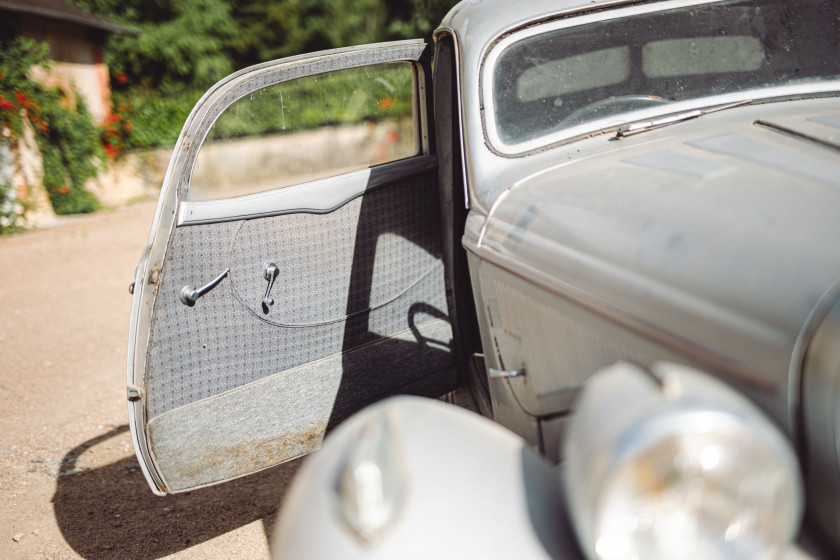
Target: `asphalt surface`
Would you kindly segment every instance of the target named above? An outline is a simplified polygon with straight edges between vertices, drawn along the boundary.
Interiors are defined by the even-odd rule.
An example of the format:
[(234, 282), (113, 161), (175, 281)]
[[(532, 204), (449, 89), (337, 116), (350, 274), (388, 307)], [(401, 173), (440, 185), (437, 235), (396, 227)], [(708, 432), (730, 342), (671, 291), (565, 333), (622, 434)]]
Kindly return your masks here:
[(127, 289), (141, 251), (147, 239), (156, 204), (143, 202), (121, 209), (70, 219), (53, 228), (0, 238), (0, 559), (136, 559), (181, 558), (269, 559), (270, 535), (288, 482), (300, 462), (293, 462), (254, 476), (220, 486), (176, 496), (155, 497), (148, 488), (134, 456), (126, 425), (125, 360), (131, 299)]

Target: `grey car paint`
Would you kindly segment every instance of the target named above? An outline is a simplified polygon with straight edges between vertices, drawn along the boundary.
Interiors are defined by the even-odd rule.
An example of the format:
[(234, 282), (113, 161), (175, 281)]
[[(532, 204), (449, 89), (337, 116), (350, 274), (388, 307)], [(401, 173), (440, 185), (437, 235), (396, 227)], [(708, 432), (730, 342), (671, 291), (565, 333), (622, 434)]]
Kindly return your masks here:
[[(467, 252), (488, 367), (518, 367), (526, 352), (523, 341), (548, 329), (564, 328), (558, 316), (600, 340), (576, 340), (569, 344), (590, 361), (569, 363), (573, 352), (553, 357), (555, 387), (548, 385), (546, 373), (490, 382), (495, 418), (544, 450), (551, 459), (560, 459), (556, 445), (581, 378), (563, 378), (557, 371), (602, 365), (615, 355), (631, 359), (670, 359), (700, 367), (737, 387), (763, 408), (806, 456), (809, 499), (830, 520), (840, 484), (835, 413), (837, 365), (833, 344), (837, 312), (825, 318), (840, 296), (840, 263), (833, 251), (840, 227), (836, 218), (840, 185), (840, 102), (829, 88), (809, 93), (782, 88), (762, 93), (753, 106), (737, 107), (616, 141), (614, 131), (592, 130), (592, 137), (527, 153), (527, 157), (506, 157), (494, 151), (485, 136), (480, 91), (484, 60), (496, 41), (531, 24), (591, 9), (616, 7), (631, 15), (636, 8), (628, 2), (531, 2), (526, 10), (516, 3), (488, 0), (461, 3), (444, 20), (440, 33), (451, 33), (458, 50), (458, 69), (465, 172), (470, 209), (462, 242)], [(511, 303), (560, 310), (555, 317), (519, 318), (517, 328), (530, 329), (525, 337), (492, 320)]]
[(458, 71), (465, 160), (465, 173), (469, 179), (468, 184), (471, 210), (486, 215), (498, 195), (514, 182), (522, 177), (547, 167), (554, 161), (556, 155), (543, 152), (532, 154), (525, 158), (506, 158), (493, 153), (487, 145), (482, 122), (483, 107), (479, 93), (481, 70), (486, 53), (499, 38), (512, 31), (534, 23), (587, 11), (634, 3), (639, 0), (569, 0), (561, 1), (543, 0), (529, 1), (525, 10), (520, 3), (504, 0), (477, 0), (459, 3), (443, 20), (440, 26), (441, 30), (450, 30), (454, 34), (458, 50)]
[[(276, 557), (305, 559), (336, 558), (350, 559), (425, 558), (581, 558), (564, 510), (557, 474), (548, 463), (512, 433), (475, 414), (447, 404), (411, 397), (395, 397), (367, 408), (337, 428), (322, 451), (310, 458), (291, 488), (273, 538)], [(373, 427), (386, 426), (385, 446), (393, 455), (394, 469), (386, 472), (395, 494), (393, 519), (378, 532), (364, 537), (355, 532), (340, 513), (336, 485), (346, 467), (347, 453)]]
[[(561, 295), (581, 302), (620, 323), (721, 373), (735, 376), (789, 433), (794, 434), (802, 347), (800, 339), (817, 307), (831, 306), (840, 272), (840, 260), (834, 257), (834, 240), (840, 238), (836, 209), (840, 206), (840, 163), (835, 150), (802, 135), (783, 133), (754, 123), (758, 121), (785, 121), (792, 129), (837, 115), (840, 107), (836, 99), (821, 99), (736, 108), (617, 141), (602, 135), (556, 151), (557, 165), (518, 181), (493, 211), (492, 220), (469, 220), (463, 243), (478, 256)], [(539, 416), (562, 411), (562, 406), (525, 389), (517, 393), (525, 408)], [(835, 130), (823, 125), (828, 140)]]

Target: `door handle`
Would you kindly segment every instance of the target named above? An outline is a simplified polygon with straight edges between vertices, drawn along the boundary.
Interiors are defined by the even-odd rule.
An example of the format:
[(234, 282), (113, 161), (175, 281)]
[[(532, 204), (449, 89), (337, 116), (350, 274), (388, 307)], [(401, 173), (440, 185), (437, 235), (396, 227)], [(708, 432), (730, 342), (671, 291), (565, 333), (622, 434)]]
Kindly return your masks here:
[(274, 263), (270, 262), (265, 267), (264, 272), (264, 276), (268, 283), (266, 292), (262, 302), (262, 307), (264, 314), (268, 314), (270, 306), (274, 304), (273, 298), (269, 297), (275, 280), (279, 274), (279, 268)]
[(183, 286), (180, 292), (180, 301), (189, 307), (193, 307), (195, 304), (197, 299), (204, 295), (218, 285), (225, 277), (229, 273), (230, 269), (226, 268), (221, 274), (199, 289), (192, 285), (187, 285)]

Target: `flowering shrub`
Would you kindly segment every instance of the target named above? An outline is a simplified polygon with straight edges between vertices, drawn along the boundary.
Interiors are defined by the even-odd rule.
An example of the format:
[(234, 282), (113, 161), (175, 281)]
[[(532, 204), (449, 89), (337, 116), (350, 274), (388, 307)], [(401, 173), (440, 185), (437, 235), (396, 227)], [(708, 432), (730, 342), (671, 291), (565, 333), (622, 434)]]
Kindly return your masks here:
[(115, 109), (106, 119), (103, 125), (102, 136), (102, 146), (107, 156), (113, 159), (120, 155), (126, 148), (126, 141), (133, 130), (133, 126), (132, 122), (128, 116), (132, 110), (130, 103), (126, 102), (118, 105)]
[[(46, 87), (28, 78), (28, 71), (34, 65), (47, 66), (48, 46), (23, 37), (0, 40), (0, 131), (8, 142), (13, 142), (22, 135), (25, 122), (31, 123), (43, 161), (43, 183), (56, 214), (82, 213), (90, 212), (100, 207), (93, 195), (84, 189), (84, 183), (99, 173), (95, 161), (102, 159), (103, 150), (99, 140), (100, 132), (78, 96), (75, 108), (66, 108), (66, 97), (59, 89)], [(11, 200), (11, 189), (6, 187), (5, 200)]]

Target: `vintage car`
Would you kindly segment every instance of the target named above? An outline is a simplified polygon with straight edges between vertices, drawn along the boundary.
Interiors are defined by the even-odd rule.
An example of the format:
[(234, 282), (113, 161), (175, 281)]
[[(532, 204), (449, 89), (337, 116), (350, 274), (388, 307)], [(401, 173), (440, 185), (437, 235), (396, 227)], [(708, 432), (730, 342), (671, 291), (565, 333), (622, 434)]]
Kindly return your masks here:
[[(315, 451), (335, 426), (323, 449), (307, 460), (291, 489), (276, 532), (278, 554), (290, 558), (494, 557), (623, 559), (837, 557), (840, 551), (840, 255), (840, 6), (837, 1), (737, 0), (466, 0), (451, 10), (429, 43), (413, 41), (368, 45), (286, 58), (239, 71), (210, 88), (187, 120), (167, 172), (152, 230), (135, 277), (128, 360), (129, 417), (136, 453), (154, 493), (175, 493), (234, 479)], [(470, 395), (480, 415), (428, 397)]]

